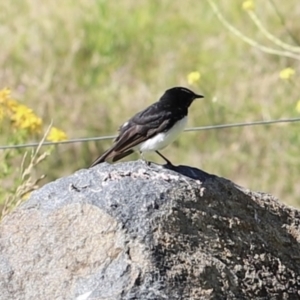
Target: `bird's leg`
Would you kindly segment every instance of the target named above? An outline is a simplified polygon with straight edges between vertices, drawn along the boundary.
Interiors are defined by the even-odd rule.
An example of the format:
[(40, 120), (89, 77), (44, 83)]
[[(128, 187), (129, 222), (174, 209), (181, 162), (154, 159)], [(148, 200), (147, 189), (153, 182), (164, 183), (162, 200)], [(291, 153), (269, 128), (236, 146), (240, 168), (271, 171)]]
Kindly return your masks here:
[(155, 151), (157, 154), (167, 162), (167, 165), (172, 165), (170, 166), (174, 165), (164, 156), (158, 151)]
[(143, 152), (140, 151), (140, 155), (142, 159), (143, 162), (148, 166), (152, 165), (151, 164), (151, 162), (147, 161), (144, 157)]

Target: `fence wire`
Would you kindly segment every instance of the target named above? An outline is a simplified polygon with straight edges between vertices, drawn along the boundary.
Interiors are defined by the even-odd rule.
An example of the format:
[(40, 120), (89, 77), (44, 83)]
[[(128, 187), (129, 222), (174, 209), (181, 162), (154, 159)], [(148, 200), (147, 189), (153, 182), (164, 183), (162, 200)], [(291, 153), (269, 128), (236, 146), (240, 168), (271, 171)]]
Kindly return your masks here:
[[(188, 128), (183, 131), (187, 132), (207, 130), (222, 129), (230, 128), (243, 127), (263, 125), (269, 125), (281, 123), (291, 123), (300, 122), (300, 118), (291, 118), (287, 119), (280, 119), (276, 120), (258, 121), (239, 123), (225, 124), (205, 126)], [(57, 142), (44, 142), (41, 144), (38, 142), (29, 143), (25, 144), (11, 145), (4, 145), (0, 146), (0, 150), (14, 149), (27, 148), (31, 147), (32, 148), (40, 146), (46, 146), (64, 144), (80, 143), (94, 141), (99, 141), (108, 140), (116, 138), (116, 135), (106, 135), (106, 136), (83, 138), (71, 139), (63, 141)]]

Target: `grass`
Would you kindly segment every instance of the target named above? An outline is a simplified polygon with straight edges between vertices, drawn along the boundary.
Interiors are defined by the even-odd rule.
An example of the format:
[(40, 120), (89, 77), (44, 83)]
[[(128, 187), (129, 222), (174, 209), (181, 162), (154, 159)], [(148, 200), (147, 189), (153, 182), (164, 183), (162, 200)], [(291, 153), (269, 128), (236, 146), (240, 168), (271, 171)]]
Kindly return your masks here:
[[(107, 135), (115, 133), (119, 125), (134, 113), (153, 102), (169, 87), (179, 85), (188, 86), (186, 74), (198, 70), (201, 74), (200, 82), (190, 88), (205, 95), (205, 99), (193, 104), (188, 126), (196, 126), (257, 120), (296, 117), (298, 113), (295, 108), (300, 97), (298, 84), (300, 71), (298, 62), (294, 59), (267, 54), (255, 49), (233, 35), (219, 22), (207, 1), (141, 1), (125, 0), (121, 2), (100, 0), (96, 1), (64, 1), (59, 4), (49, 1), (24, 0), (15, 2), (4, 1), (0, 2), (0, 14), (2, 43), (0, 61), (0, 89), (6, 86), (11, 88), (15, 97), (34, 109), (47, 125), (53, 120), (54, 125), (65, 130), (70, 138)], [(300, 207), (299, 191), (300, 167), (299, 152), (300, 140), (298, 123), (292, 124), (229, 129), (186, 133), (162, 152), (176, 164), (191, 165), (230, 179), (251, 189), (269, 192), (279, 197), (282, 201)], [(37, 175), (46, 173), (47, 177), (43, 183), (69, 174), (78, 169), (86, 167), (110, 145), (109, 141), (58, 146), (49, 158), (36, 168)], [(256, 3), (256, 12), (263, 24), (276, 36), (285, 42), (296, 45), (286, 28), (300, 41), (298, 16), (300, 12), (300, 4), (295, 0), (288, 3), (275, 2), (285, 19), (285, 26), (283, 26), (270, 1)], [(217, 2), (221, 11), (228, 21), (246, 35), (266, 46), (273, 46), (256, 27), (241, 6), (242, 2), (221, 0)], [(279, 72), (287, 66), (297, 71), (292, 81), (284, 81), (279, 78)], [(22, 155), (19, 161), (15, 160), (15, 166), (21, 165)], [(158, 157), (149, 155), (152, 160), (159, 161)], [(1, 144), (6, 140), (2, 136)]]

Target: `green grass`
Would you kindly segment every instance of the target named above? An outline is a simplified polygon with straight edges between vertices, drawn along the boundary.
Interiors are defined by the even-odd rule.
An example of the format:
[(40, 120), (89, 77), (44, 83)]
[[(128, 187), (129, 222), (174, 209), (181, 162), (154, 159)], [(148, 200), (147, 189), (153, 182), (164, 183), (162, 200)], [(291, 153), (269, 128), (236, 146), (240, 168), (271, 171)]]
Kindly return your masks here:
[[(43, 119), (46, 124), (54, 119), (54, 125), (65, 130), (70, 138), (98, 136), (115, 133), (119, 125), (134, 113), (155, 101), (169, 87), (179, 85), (187, 86), (186, 74), (197, 69), (202, 75), (200, 83), (191, 88), (196, 92), (205, 94), (205, 99), (193, 104), (188, 126), (197, 126), (257, 120), (296, 117), (296, 102), (300, 99), (298, 83), (300, 70), (298, 62), (292, 59), (266, 54), (252, 48), (233, 35), (219, 22), (206, 1), (119, 1), (63, 1), (58, 4), (52, 1), (38, 2), (31, 0), (9, 2), (4, 0), (0, 4), (0, 32), (2, 39), (0, 62), (0, 77), (1, 87), (7, 86), (11, 88), (15, 97), (34, 109)], [(211, 173), (228, 178), (251, 189), (272, 193), (287, 203), (300, 207), (299, 190), (300, 168), (299, 149), (300, 145), (299, 124), (291, 124), (184, 133), (176, 143), (162, 152), (175, 163), (195, 166)], [(112, 142), (60, 145), (44, 165), (39, 166), (38, 173), (46, 173), (49, 181), (88, 166)], [(265, 45), (272, 46), (271, 42), (266, 40), (241, 8), (241, 3), (233, 0), (217, 2), (226, 19), (244, 33)], [(275, 35), (287, 43), (293, 42), (282, 25), (270, 2), (256, 2), (256, 11), (265, 26)], [(290, 31), (300, 40), (298, 16), (300, 12), (299, 1), (293, 0), (287, 4), (276, 1)], [(295, 84), (284, 82), (278, 78), (279, 71), (288, 66), (296, 69)], [(158, 157), (149, 155), (153, 160), (160, 161)]]

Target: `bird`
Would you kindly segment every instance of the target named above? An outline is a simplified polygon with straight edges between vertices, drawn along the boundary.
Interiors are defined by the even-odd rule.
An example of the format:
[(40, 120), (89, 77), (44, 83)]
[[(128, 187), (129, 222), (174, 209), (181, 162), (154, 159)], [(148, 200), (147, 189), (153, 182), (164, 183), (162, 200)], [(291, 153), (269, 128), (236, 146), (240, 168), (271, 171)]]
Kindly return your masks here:
[(136, 151), (140, 152), (142, 160), (148, 163), (144, 158), (144, 152), (156, 152), (169, 165), (173, 164), (165, 157), (159, 151), (167, 146), (174, 141), (177, 137), (184, 129), (187, 122), (188, 109), (195, 99), (205, 97), (195, 93), (189, 89), (184, 87), (174, 87), (165, 91), (158, 101), (136, 114), (119, 128), (119, 133), (115, 140), (113, 145), (92, 163), (91, 167), (108, 160), (115, 162), (131, 154)]

